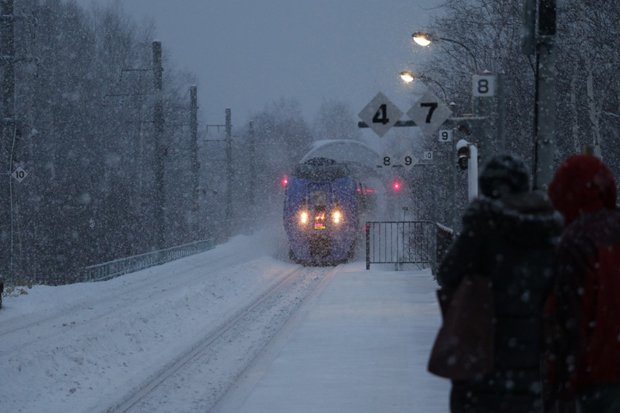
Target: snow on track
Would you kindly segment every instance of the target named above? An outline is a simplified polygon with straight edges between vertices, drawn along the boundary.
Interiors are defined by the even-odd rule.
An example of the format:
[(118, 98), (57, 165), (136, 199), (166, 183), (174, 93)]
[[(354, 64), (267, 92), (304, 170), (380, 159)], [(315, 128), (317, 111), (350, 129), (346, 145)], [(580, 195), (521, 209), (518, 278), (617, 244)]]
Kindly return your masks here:
[(264, 240), (253, 237), (239, 237), (225, 245), (210, 251), (105, 282), (77, 284), (59, 287), (36, 286), (23, 296), (6, 298), (5, 307), (0, 312), (0, 397), (3, 411), (20, 412), (102, 412), (107, 410), (132, 389), (140, 388), (146, 378), (155, 376), (165, 366), (187, 352), (209, 332), (299, 267), (272, 258)]
[(188, 351), (169, 364), (165, 366), (153, 377), (149, 379), (120, 404), (109, 410), (110, 413), (174, 411), (209, 411), (237, 378), (269, 342), (307, 297), (312, 294), (318, 284), (329, 279), (336, 269), (298, 268), (233, 315), (211, 331)]

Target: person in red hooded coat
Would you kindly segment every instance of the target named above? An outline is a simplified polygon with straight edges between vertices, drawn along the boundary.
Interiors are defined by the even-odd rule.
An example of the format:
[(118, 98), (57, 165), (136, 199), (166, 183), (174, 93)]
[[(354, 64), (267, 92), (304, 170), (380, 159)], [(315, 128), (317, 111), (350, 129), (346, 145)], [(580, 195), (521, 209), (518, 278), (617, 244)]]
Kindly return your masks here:
[(558, 333), (554, 356), (556, 369), (554, 382), (564, 399), (574, 399), (584, 413), (605, 413), (620, 412), (620, 212), (616, 207), (616, 184), (612, 173), (600, 159), (590, 155), (574, 155), (565, 160), (557, 170), (548, 190), (549, 196), (554, 206), (564, 217), (566, 226), (558, 247), (553, 302), (555, 327)]

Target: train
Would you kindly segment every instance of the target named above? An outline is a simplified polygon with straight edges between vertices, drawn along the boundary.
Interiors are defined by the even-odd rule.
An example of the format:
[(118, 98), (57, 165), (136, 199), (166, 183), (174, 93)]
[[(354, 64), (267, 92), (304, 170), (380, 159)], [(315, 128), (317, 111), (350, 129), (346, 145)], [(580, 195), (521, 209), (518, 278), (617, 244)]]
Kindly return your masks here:
[(290, 175), (285, 189), (283, 218), (285, 230), (289, 241), (289, 257), (291, 261), (305, 265), (317, 266), (334, 265), (349, 261), (354, 257), (356, 246), (362, 234), (363, 216), (372, 206), (374, 189), (364, 184), (356, 175), (350, 164), (325, 157), (314, 157), (299, 163)]

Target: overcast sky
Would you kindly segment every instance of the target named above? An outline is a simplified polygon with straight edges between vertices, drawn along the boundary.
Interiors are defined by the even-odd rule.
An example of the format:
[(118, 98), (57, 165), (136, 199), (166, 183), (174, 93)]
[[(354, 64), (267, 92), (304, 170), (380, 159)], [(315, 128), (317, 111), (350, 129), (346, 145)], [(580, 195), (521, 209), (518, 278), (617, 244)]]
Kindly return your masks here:
[[(399, 82), (398, 73), (407, 67), (415, 70), (415, 61), (422, 59), (428, 51), (411, 45), (410, 33), (428, 25), (430, 16), (439, 12), (436, 8), (438, 0), (122, 0), (122, 8), (139, 22), (154, 20), (164, 52), (173, 59), (178, 68), (187, 70), (197, 75), (201, 119), (209, 123), (223, 123), (225, 108), (232, 108), (233, 124), (240, 125), (269, 103), (282, 97), (298, 99), (307, 120), (312, 122), (322, 101), (336, 99), (349, 103), (355, 115), (381, 90), (404, 112), (408, 110), (410, 91)], [(87, 7), (90, 3), (112, 2), (118, 0), (77, 0)]]

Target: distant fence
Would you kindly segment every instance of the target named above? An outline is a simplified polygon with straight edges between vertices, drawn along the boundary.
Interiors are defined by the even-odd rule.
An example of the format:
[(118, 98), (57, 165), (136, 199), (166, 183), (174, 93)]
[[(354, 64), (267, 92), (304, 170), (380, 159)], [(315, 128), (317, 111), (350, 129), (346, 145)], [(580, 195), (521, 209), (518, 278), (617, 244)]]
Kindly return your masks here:
[(438, 223), (430, 221), (368, 221), (366, 225), (366, 269), (370, 269), (370, 264), (412, 264), (429, 265), (435, 275), (438, 264), (445, 254), (454, 237), (453, 230)]
[(366, 225), (366, 268), (370, 270), (370, 264), (387, 264), (391, 263), (398, 264), (422, 264), (433, 265), (435, 258), (435, 224), (430, 221), (368, 221)]
[(128, 257), (118, 259), (103, 263), (85, 267), (73, 274), (67, 275), (40, 276), (27, 280), (29, 283), (36, 284), (59, 285), (78, 282), (95, 281), (101, 281), (117, 277), (128, 273), (137, 271), (185, 257), (208, 250), (213, 248), (215, 244), (214, 240), (210, 239), (190, 243), (165, 249)]

